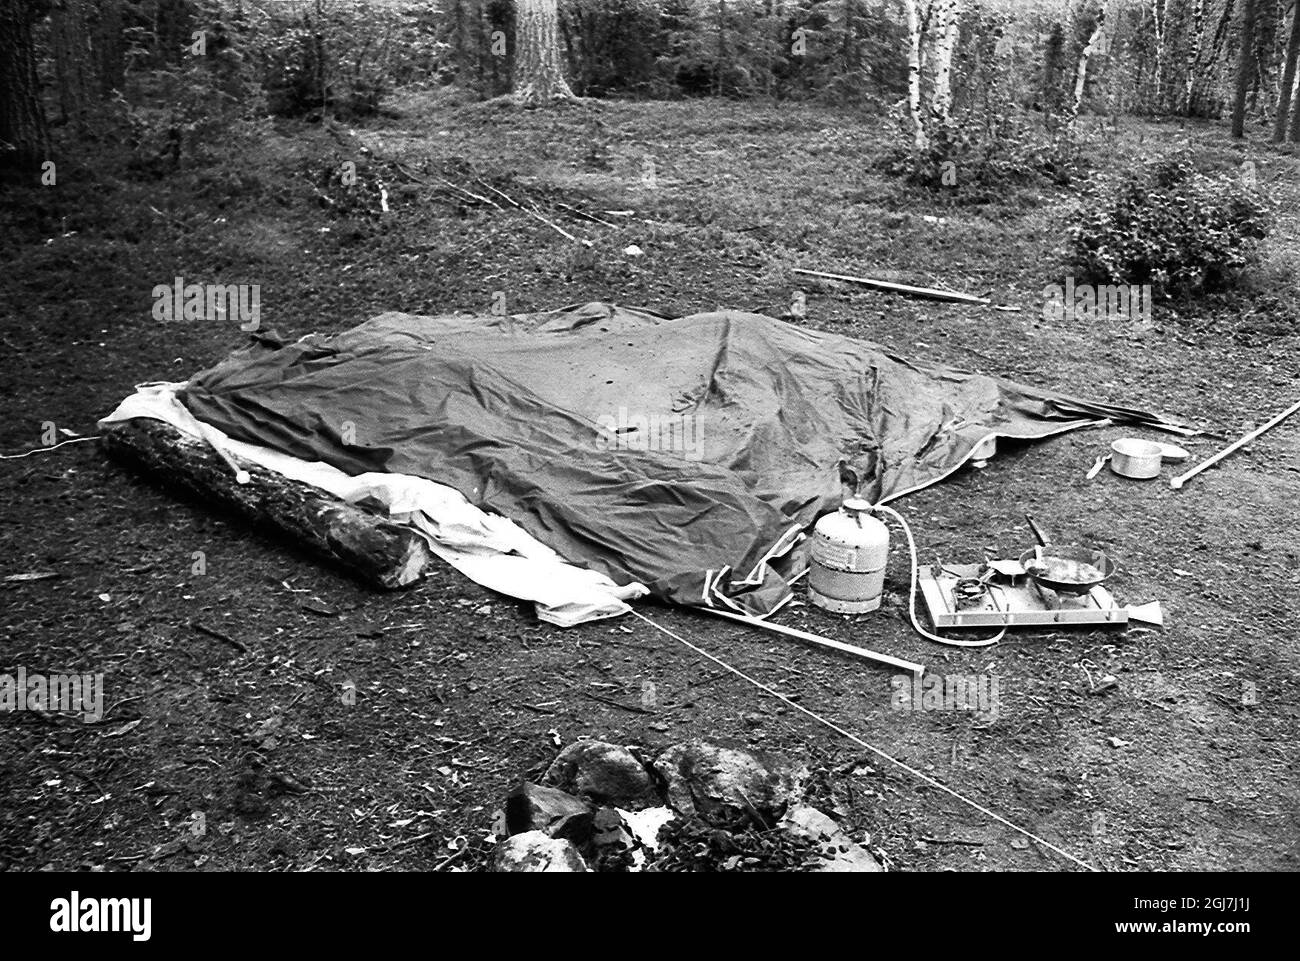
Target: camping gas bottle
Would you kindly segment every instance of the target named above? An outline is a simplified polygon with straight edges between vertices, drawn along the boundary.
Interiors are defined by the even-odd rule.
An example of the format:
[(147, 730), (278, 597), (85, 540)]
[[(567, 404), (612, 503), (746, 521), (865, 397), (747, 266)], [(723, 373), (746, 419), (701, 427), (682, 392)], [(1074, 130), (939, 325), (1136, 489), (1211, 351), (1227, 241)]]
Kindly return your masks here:
[(814, 604), (837, 613), (867, 613), (880, 607), (890, 535), (885, 524), (871, 514), (871, 505), (863, 499), (851, 498), (844, 501), (839, 512), (822, 517), (815, 526), (810, 552), (809, 595)]

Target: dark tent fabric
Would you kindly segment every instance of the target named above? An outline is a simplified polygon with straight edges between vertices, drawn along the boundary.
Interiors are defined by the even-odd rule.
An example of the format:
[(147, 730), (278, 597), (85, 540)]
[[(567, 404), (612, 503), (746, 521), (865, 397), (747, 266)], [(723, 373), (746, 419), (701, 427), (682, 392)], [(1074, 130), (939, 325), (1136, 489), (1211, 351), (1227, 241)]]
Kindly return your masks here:
[(947, 367), (908, 361), (870, 342), (808, 330), (761, 315), (724, 311), (675, 318), (599, 303), (520, 317), (427, 317), (390, 312), (336, 336), (311, 335), (287, 346), (269, 335), (190, 380), (180, 399), (193, 414), (236, 438), (357, 473), (386, 470), (421, 476), (457, 489), (477, 506), (509, 517), (569, 561), (603, 572), (620, 585), (640, 581), (657, 597), (683, 605), (711, 604), (765, 614), (788, 597), (789, 550), (803, 528), (840, 503), (846, 477), (874, 503), (936, 482), (959, 467), (986, 435), (1034, 439), (1101, 420), (1160, 423), (1159, 415), (1075, 398)]

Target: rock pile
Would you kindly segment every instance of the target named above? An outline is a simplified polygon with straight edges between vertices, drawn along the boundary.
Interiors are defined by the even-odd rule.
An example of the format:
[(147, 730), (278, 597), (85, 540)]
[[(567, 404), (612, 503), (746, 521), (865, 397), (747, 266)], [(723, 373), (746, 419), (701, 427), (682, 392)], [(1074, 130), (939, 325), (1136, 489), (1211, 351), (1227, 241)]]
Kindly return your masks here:
[(537, 783), (523, 782), (507, 797), (498, 833), (503, 835), (493, 863), (496, 871), (883, 871), (868, 849), (850, 839), (832, 818), (803, 802), (807, 768), (696, 739), (669, 747), (647, 764), (629, 748), (594, 740), (577, 741), (561, 751)]

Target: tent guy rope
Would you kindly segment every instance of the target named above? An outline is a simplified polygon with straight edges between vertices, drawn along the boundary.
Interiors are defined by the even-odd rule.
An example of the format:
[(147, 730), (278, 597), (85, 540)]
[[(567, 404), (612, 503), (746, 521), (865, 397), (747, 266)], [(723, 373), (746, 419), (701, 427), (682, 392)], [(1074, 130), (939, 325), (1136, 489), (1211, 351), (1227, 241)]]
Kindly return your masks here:
[(743, 672), (676, 633), (632, 608), (631, 614), (710, 661), (858, 745), (1007, 827), (1038, 843), (1071, 862), (1091, 872), (1097, 872), (1096, 868), (1048, 841), (1021, 827), (947, 786), (888, 754), (817, 713), (796, 703), (784, 695)]

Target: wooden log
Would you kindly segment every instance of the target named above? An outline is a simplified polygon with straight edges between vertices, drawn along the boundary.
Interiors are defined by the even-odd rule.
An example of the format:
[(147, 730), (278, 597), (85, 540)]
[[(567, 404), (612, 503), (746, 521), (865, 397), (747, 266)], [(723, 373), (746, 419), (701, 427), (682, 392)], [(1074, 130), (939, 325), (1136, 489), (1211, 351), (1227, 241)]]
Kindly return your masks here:
[(344, 502), (322, 490), (289, 479), (251, 463), (239, 462), (251, 477), (246, 484), (237, 484), (234, 472), (209, 444), (183, 433), (161, 421), (139, 418), (105, 426), (100, 441), (108, 454), (135, 467), (169, 487), (181, 489), (206, 502), (216, 502), (260, 528), (276, 532), (349, 571), (368, 584), (388, 591), (418, 581), (433, 558), (428, 546), (418, 534), (368, 509)]

